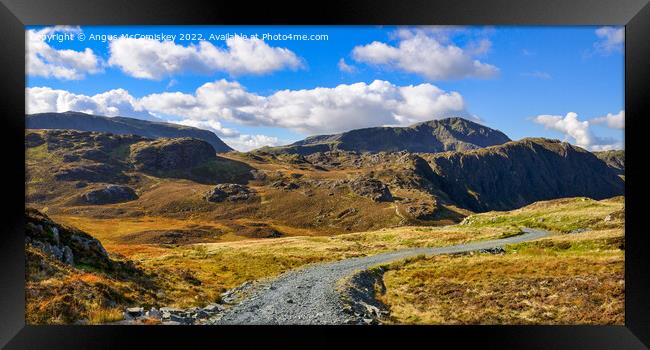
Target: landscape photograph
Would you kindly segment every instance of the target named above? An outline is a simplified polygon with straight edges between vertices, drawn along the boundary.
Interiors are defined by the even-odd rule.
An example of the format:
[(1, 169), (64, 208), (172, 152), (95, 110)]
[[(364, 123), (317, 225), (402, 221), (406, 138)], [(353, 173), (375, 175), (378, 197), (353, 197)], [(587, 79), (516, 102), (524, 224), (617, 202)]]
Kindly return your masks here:
[(25, 322), (34, 325), (623, 325), (625, 317), (625, 181), (624, 26), (27, 26), (26, 30), (25, 201)]

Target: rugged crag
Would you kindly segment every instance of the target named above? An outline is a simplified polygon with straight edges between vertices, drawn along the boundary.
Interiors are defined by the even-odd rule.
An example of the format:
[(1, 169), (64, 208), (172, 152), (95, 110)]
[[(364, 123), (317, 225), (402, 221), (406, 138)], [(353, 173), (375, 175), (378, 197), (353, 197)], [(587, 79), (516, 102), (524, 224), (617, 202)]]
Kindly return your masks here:
[(263, 151), (275, 153), (294, 153), (304, 155), (335, 150), (340, 150), (360, 152), (397, 152), (401, 151), (430, 153), (448, 151), (461, 151), (502, 144), (511, 140), (501, 132), (462, 118), (447, 118), (420, 123), (407, 127), (376, 127), (352, 130), (341, 134), (312, 136), (287, 146), (262, 148)]
[(607, 165), (591, 153), (585, 150), (560, 141), (537, 138), (528, 138), (502, 145), (466, 152), (450, 152), (427, 155), (426, 159), (437, 177), (434, 181), (454, 202), (463, 207), (477, 212), (493, 210), (508, 210), (520, 207), (537, 201), (558, 198), (586, 196), (595, 199), (602, 199), (624, 194), (624, 182), (610, 170)]
[(595, 156), (605, 162), (612, 171), (619, 175), (625, 175), (625, 154), (624, 150), (611, 150), (609, 151), (605, 151), (593, 152)]
[(51, 257), (68, 265), (82, 264), (99, 268), (109, 268), (113, 265), (105, 249), (99, 241), (82, 231), (69, 227), (58, 224), (42, 213), (35, 209), (31, 208), (26, 208), (25, 213), (25, 238), (26, 244), (43, 252)]

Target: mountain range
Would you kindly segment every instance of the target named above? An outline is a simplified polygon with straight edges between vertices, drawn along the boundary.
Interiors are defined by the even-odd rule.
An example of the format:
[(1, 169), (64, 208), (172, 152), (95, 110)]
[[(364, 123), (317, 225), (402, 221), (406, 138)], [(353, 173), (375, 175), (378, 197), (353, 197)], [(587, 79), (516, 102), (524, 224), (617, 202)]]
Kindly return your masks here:
[(139, 119), (120, 117), (109, 117), (93, 115), (77, 112), (66, 112), (62, 113), (42, 113), (26, 115), (26, 129), (66, 129), (109, 133), (116, 134), (131, 134), (149, 138), (169, 138), (190, 137), (206, 141), (218, 152), (227, 152), (233, 150), (227, 145), (216, 135), (210, 131), (182, 125), (170, 123), (147, 121)]
[[(335, 233), (365, 230), (407, 223), (458, 221), (468, 213), (515, 209), (540, 200), (580, 196), (601, 199), (624, 194), (624, 156), (623, 152), (593, 153), (565, 142), (540, 138), (527, 138), (513, 142), (501, 132), (461, 118), (449, 118), (397, 128), (383, 127), (355, 130), (335, 135), (317, 136), (283, 147), (268, 147), (248, 152), (223, 152), (230, 149), (212, 133), (193, 128), (117, 117), (110, 118), (71, 113), (29, 115), (26, 136), (26, 201), (33, 205), (47, 207), (51, 213), (105, 217), (142, 215), (203, 218), (207, 220), (233, 220), (233, 234), (281, 235), (283, 230), (266, 226), (269, 220), (275, 225)], [(103, 204), (87, 198), (109, 198)]]
[(400, 151), (430, 153), (448, 151), (462, 151), (502, 144), (511, 140), (505, 134), (499, 131), (462, 118), (455, 117), (438, 120), (433, 120), (412, 125), (408, 127), (376, 127), (357, 129), (338, 134), (313, 136), (286, 146), (262, 148), (263, 151), (275, 153), (292, 153), (304, 155), (335, 150), (362, 152), (396, 152)]

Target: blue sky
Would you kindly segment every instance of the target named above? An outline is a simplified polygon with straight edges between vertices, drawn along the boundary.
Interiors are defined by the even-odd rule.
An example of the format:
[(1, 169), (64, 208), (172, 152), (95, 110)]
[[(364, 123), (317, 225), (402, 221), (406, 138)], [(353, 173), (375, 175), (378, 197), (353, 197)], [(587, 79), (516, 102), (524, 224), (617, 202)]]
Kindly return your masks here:
[[(368, 26), (310, 27), (137, 26), (116, 27), (85, 26), (81, 27), (27, 27), (27, 108), (29, 113), (73, 110), (102, 115), (160, 119), (213, 130), (230, 145), (241, 150), (292, 142), (314, 134), (338, 132), (360, 127), (384, 125), (409, 125), (416, 122), (456, 115), (477, 120), (486, 125), (503, 131), (513, 139), (534, 136), (562, 139), (591, 150), (622, 148), (624, 119), (624, 85), (623, 28), (586, 26), (574, 27), (385, 27)], [(306, 36), (297, 41), (296, 34)]]

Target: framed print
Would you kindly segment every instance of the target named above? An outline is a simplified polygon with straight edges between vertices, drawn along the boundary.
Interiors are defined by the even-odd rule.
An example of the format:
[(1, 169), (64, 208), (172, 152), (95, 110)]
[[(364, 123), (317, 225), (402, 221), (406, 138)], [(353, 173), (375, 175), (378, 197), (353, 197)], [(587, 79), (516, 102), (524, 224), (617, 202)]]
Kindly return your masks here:
[(364, 346), (413, 339), (457, 342), (464, 346), (495, 348), (647, 348), (649, 343), (648, 268), (643, 220), (642, 144), (648, 100), (650, 8), (644, 1), (508, 2), (326, 2), (308, 10), (304, 5), (231, 3), (3, 1), (2, 13), (4, 145), (6, 162), (5, 231), (2, 242), (2, 345), (8, 348), (121, 347), (201, 338), (266, 343), (286, 339), (339, 345), (343, 336)]

